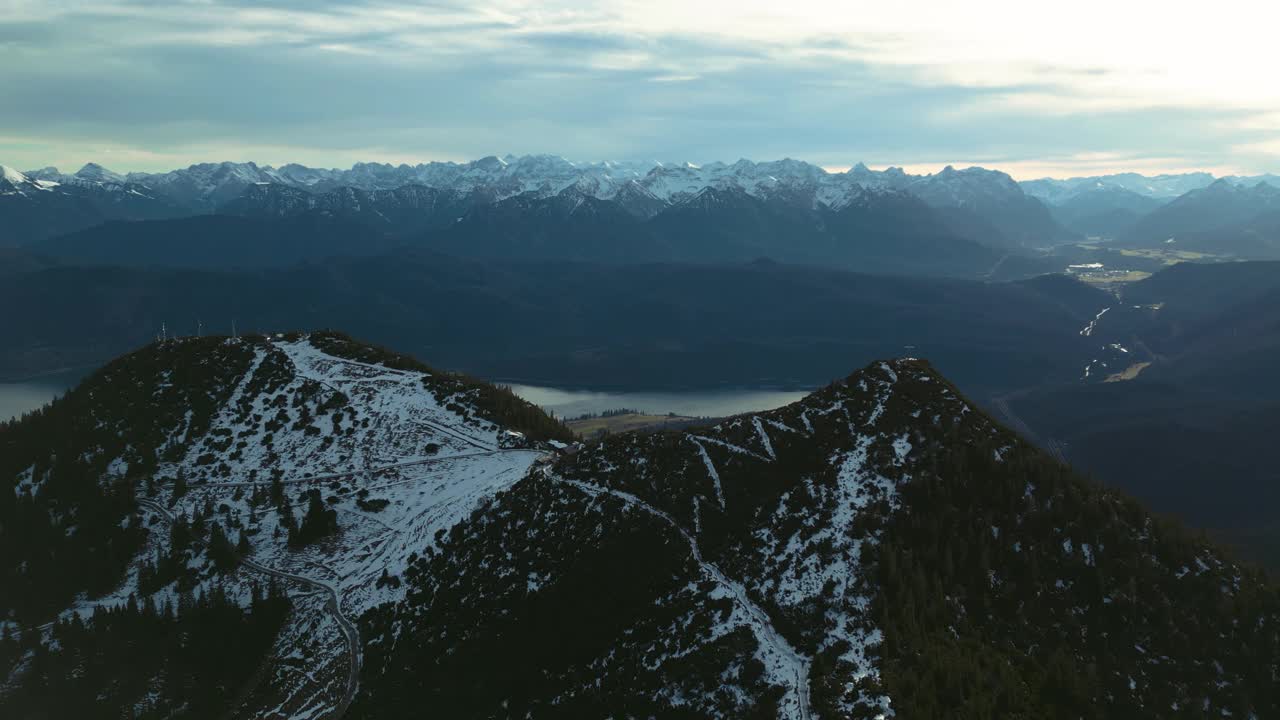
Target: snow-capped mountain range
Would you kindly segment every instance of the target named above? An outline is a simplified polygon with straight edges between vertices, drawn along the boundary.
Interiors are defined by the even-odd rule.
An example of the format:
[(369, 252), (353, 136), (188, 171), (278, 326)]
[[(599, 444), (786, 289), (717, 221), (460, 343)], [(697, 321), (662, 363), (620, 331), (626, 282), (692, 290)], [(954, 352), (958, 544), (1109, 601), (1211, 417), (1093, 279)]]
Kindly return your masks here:
[[(69, 175), (51, 167), (23, 172), (4, 166), (4, 179), (14, 185), (35, 181), (48, 188), (57, 183), (133, 184), (149, 187), (186, 204), (216, 206), (240, 194), (248, 184), (274, 183), (319, 193), (346, 186), (368, 191), (396, 189), (410, 184), (466, 192), (487, 192), (496, 200), (528, 192), (553, 195), (571, 186), (595, 198), (610, 199), (633, 184), (665, 202), (677, 202), (707, 187), (735, 187), (760, 197), (798, 192), (811, 193), (814, 201), (838, 209), (856, 188), (908, 190), (937, 206), (961, 205), (987, 193), (1025, 194), (1055, 205), (1089, 189), (1120, 188), (1148, 197), (1169, 199), (1209, 185), (1217, 178), (1205, 172), (1148, 176), (1132, 173), (1062, 179), (1046, 178), (1017, 182), (1003, 172), (976, 167), (960, 170), (950, 167), (931, 175), (912, 175), (895, 166), (878, 172), (861, 163), (844, 172), (832, 172), (813, 164), (789, 158), (760, 162), (743, 159), (733, 163), (594, 162), (580, 164), (555, 155), (490, 156), (469, 162), (435, 162), (416, 164), (357, 163), (349, 169), (312, 168), (293, 163), (276, 167), (248, 162), (203, 163), (162, 173), (116, 173), (94, 162)], [(1280, 175), (1228, 176), (1232, 184), (1278, 183)]]
[[(488, 157), (467, 163), (435, 162), (415, 166), (361, 163), (347, 170), (309, 168), (291, 163), (278, 168), (251, 163), (206, 163), (164, 173), (116, 173), (92, 163), (71, 175), (50, 167), (24, 174), (7, 168), (1, 193), (29, 199), (43, 192), (69, 196), (97, 193), (123, 194), (156, 199), (158, 211), (114, 214), (71, 228), (79, 229), (110, 219), (133, 220), (217, 212), (283, 216), (297, 211), (350, 212), (358, 205), (361, 211), (385, 212), (384, 201), (393, 209), (424, 201), (422, 197), (399, 197), (394, 194), (408, 187), (425, 188), (449, 194), (443, 201), (461, 208), (496, 203), (513, 197), (548, 198), (564, 193), (618, 203), (634, 216), (645, 218), (711, 190), (739, 193), (764, 201), (809, 210), (834, 211), (871, 202), (875, 194), (911, 193), (931, 206), (955, 214), (945, 220), (958, 226), (957, 234), (999, 246), (1039, 246), (1063, 240), (1063, 232), (1036, 199), (1028, 198), (1008, 174), (977, 168), (959, 170), (949, 167), (935, 175), (915, 176), (896, 168), (876, 172), (861, 164), (845, 172), (830, 172), (811, 163), (790, 159), (758, 163), (743, 159), (731, 164), (576, 163), (551, 155)], [(44, 237), (56, 235), (36, 227), (29, 233)]]
[[(205, 163), (163, 173), (117, 173), (93, 162), (71, 175), (50, 167), (25, 173), (0, 165), (0, 246), (28, 244), (114, 220), (139, 221), (218, 213), (261, 218), (285, 218), (305, 214), (362, 219), (368, 224), (407, 238), (446, 226), (473, 208), (515, 199), (535, 201), (565, 194), (571, 204), (584, 197), (616, 204), (633, 216), (648, 220), (670, 207), (704, 201), (706, 192), (744, 195), (777, 207), (823, 213), (876, 204), (879, 198), (907, 194), (924, 202), (951, 235), (1001, 251), (1044, 248), (1074, 241), (1095, 233), (1114, 234), (1135, 222), (1134, 196), (1160, 204), (1210, 185), (1215, 179), (1207, 173), (1146, 177), (1132, 173), (1088, 178), (1018, 182), (1004, 172), (977, 167), (945, 169), (930, 175), (914, 175), (895, 167), (875, 171), (861, 163), (841, 173), (799, 160), (716, 162), (706, 164), (646, 162), (577, 163), (552, 155), (507, 156), (461, 163), (436, 162), (414, 165), (358, 163), (349, 169), (316, 169), (293, 163), (277, 167), (245, 163)], [(1264, 183), (1280, 186), (1277, 176), (1227, 177), (1226, 183), (1244, 188)]]
[(74, 176), (63, 175), (51, 167), (25, 174), (0, 164), (0, 247), (26, 244), (93, 226), (112, 220), (147, 220), (177, 217), (190, 213), (189, 209), (150, 187), (130, 181), (91, 163)]
[(503, 158), (492, 156), (466, 163), (434, 162), (412, 166), (360, 162), (347, 170), (310, 168), (293, 163), (277, 168), (248, 163), (205, 163), (163, 173), (130, 173), (122, 176), (92, 162), (73, 174), (65, 174), (52, 167), (26, 173), (5, 169), (17, 182), (134, 184), (145, 186), (192, 208), (213, 209), (243, 193), (252, 184), (276, 184), (316, 193), (347, 187), (370, 192), (419, 185), (467, 194), (482, 193), (494, 201), (525, 193), (548, 197), (571, 188), (600, 199), (611, 199), (622, 193), (636, 193), (674, 204), (708, 187), (741, 189), (756, 197), (797, 196), (838, 210), (863, 189), (911, 190), (937, 202), (959, 204), (971, 200), (972, 193), (991, 193), (993, 186), (984, 182), (991, 179), (1004, 192), (1021, 194), (1012, 179), (1002, 173), (974, 168), (960, 172), (950, 168), (935, 176), (911, 176), (897, 168), (874, 172), (861, 163), (845, 173), (831, 172), (810, 163), (791, 159), (757, 163), (743, 159), (731, 164), (716, 162), (705, 165), (653, 163), (577, 163), (552, 155), (507, 156)]

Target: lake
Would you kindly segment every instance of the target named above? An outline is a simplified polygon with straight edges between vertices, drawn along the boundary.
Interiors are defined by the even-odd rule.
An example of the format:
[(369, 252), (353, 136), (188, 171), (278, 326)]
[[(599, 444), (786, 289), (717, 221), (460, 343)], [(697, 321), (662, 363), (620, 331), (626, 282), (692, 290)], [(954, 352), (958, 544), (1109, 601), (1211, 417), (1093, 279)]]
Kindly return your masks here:
[(673, 414), (700, 417), (721, 417), (778, 408), (796, 401), (807, 395), (808, 391), (784, 391), (748, 389), (678, 392), (600, 392), (562, 389), (524, 385), (511, 385), (512, 389), (518, 396), (562, 418), (570, 418), (624, 408), (636, 410), (649, 414)]
[(21, 382), (0, 382), (0, 422), (19, 417), (24, 413), (37, 409), (75, 385), (89, 372), (78, 370), (61, 372)]

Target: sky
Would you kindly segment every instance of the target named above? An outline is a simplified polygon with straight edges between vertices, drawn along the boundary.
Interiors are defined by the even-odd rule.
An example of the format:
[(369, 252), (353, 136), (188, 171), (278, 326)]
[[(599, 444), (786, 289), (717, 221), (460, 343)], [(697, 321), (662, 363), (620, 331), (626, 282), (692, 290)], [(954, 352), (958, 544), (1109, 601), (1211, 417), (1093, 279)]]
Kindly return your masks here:
[(407, 163), (546, 152), (577, 160), (735, 161), (794, 157), (839, 170), (861, 161), (875, 168), (897, 165), (919, 173), (949, 164), (994, 166), (1022, 179), (1135, 171), (1151, 174), (1203, 169), (1220, 174), (1280, 173), (1280, 55), (1273, 40), (1280, 7), (1266, 0), (1074, 0), (1070, 2), (859, 0), (600, 0), (596, 2), (308, 0), (0, 0), (0, 162), (23, 170), (53, 165), (69, 172), (92, 160), (117, 171), (173, 169), (196, 162), (229, 160), (345, 167), (360, 161)]

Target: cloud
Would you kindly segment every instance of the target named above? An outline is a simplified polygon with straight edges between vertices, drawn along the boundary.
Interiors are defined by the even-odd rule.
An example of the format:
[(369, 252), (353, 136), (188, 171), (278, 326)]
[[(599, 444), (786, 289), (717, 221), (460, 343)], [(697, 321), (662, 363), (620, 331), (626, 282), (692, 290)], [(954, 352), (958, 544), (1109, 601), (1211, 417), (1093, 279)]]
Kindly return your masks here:
[(1266, 140), (1235, 146), (1232, 149), (1235, 153), (1245, 155), (1258, 155), (1267, 156), (1273, 162), (1280, 160), (1280, 136), (1276, 136)]
[(1278, 11), (1261, 4), (1222, 0), (1212, 14), (1184, 1), (1079, 2), (1052, 9), (1026, 2), (921, 3), (707, 0), (609, 0), (589, 6), (562, 1), (437, 2), (249, 0), (0, 0), (0, 98), (0, 162), (25, 166), (110, 161), (122, 169), (161, 169), (188, 162), (222, 158), (338, 165), (361, 159), (458, 159), (503, 152), (552, 152), (582, 159), (723, 159), (797, 156), (830, 166), (864, 161), (922, 166), (975, 160), (1011, 168), (1068, 170), (1125, 162), (1146, 167), (1220, 167), (1246, 171), (1274, 170), (1274, 118), (1280, 115), (1280, 86), (1272, 82), (1268, 30)]

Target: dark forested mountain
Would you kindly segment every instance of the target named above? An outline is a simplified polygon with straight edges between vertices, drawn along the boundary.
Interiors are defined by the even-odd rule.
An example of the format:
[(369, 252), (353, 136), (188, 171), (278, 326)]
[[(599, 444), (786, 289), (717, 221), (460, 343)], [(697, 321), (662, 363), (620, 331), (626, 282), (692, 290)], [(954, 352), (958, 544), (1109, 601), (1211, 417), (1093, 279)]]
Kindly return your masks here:
[(1273, 372), (1275, 356), (1280, 350), (1280, 262), (1229, 263), (1221, 266), (1181, 265), (1139, 284), (1124, 295), (1124, 299), (1161, 307), (1151, 315), (1142, 335), (1160, 361), (1151, 366), (1152, 377), (1174, 380), (1211, 392), (1225, 400), (1280, 402), (1280, 385)]
[(1236, 254), (1238, 249), (1233, 242), (1241, 229), (1265, 216), (1274, 216), (1280, 209), (1280, 189), (1268, 184), (1238, 185), (1224, 179), (1202, 189), (1189, 192), (1151, 213), (1136, 224), (1123, 238), (1127, 243), (1145, 245), (1172, 244), (1181, 249), (1229, 254)]
[(1280, 263), (1180, 264), (1124, 289), (1121, 298), (1085, 328), (1099, 358), (1088, 365), (1099, 384), (1038, 389), (1006, 398), (1008, 408), (1045, 443), (1051, 443), (1075, 464), (1106, 482), (1129, 490), (1154, 507), (1216, 532), (1274, 567), (1280, 566), (1280, 537), (1273, 531), (1279, 522), (1280, 480), (1273, 462), (1273, 429), (1280, 420), (1280, 386), (1275, 373), (1275, 358), (1280, 355)]
[(1211, 253), (1225, 254), (1247, 259), (1280, 259), (1280, 209), (1267, 211), (1247, 220), (1204, 231), (1194, 232), (1182, 237), (1182, 244), (1190, 249)]
[(365, 190), (347, 187), (316, 194), (279, 183), (251, 185), (239, 196), (221, 206), (218, 213), (256, 218), (291, 218), (299, 216), (315, 216), (362, 224), (380, 232), (409, 237), (454, 223), (473, 206), (490, 200), (484, 193), (465, 194), (451, 190), (443, 190), (420, 185), (407, 185), (389, 190)]
[(281, 219), (247, 218), (228, 215), (201, 215), (175, 219), (137, 222), (114, 221), (35, 244), (31, 249), (42, 255), (76, 265), (185, 268), (214, 270), (218, 269), (280, 267), (337, 256), (365, 256), (383, 253), (404, 242), (379, 230), (352, 219), (307, 213)]
[(1113, 187), (1102, 187), (1081, 192), (1058, 204), (1051, 207), (1052, 215), (1064, 226), (1082, 235), (1092, 237), (1116, 238), (1127, 232), (1140, 220), (1162, 206), (1162, 201), (1121, 188)]
[(1039, 296), (1058, 304), (1074, 317), (1094, 317), (1099, 310), (1114, 304), (1115, 298), (1113, 294), (1081, 281), (1067, 274), (1055, 273), (1038, 276), (1020, 281), (1016, 284), (1032, 290)]
[(451, 224), (428, 236), (426, 245), (453, 255), (472, 258), (532, 260), (581, 260), (615, 262), (630, 262), (665, 259), (669, 249), (658, 242), (650, 240), (642, 229), (643, 221), (618, 203), (593, 197), (571, 187), (553, 196), (543, 197), (530, 193), (514, 196), (491, 204), (475, 206)]
[(978, 275), (993, 266), (999, 256), (972, 240), (962, 239), (944, 217), (907, 192), (853, 189), (836, 210), (814, 202), (812, 186), (801, 186), (794, 191), (777, 188), (761, 197), (735, 185), (706, 187), (694, 193), (672, 193), (679, 200), (669, 204), (635, 181), (626, 183), (612, 197), (600, 198), (578, 183), (550, 196), (531, 191), (490, 203), (475, 195), (410, 186), (391, 191), (363, 191), (347, 188), (318, 195), (280, 185), (255, 185), (220, 211), (236, 215), (286, 217), (318, 214), (349, 219), (402, 236), (426, 236), (426, 245), (450, 254), (474, 258), (611, 262), (739, 262), (765, 257), (780, 261), (839, 265), (859, 271), (911, 274)]
[(0, 247), (0, 276), (26, 273), (49, 268), (57, 265), (56, 261), (44, 257), (23, 248), (14, 248)]
[[(1181, 263), (1125, 288), (1124, 298), (1135, 303), (1150, 305), (1161, 305), (1161, 310), (1169, 310), (1165, 317), (1176, 317), (1179, 323), (1212, 324), (1230, 315), (1233, 307), (1251, 302), (1280, 289), (1280, 262), (1268, 261), (1207, 264)], [(1182, 334), (1171, 319), (1165, 334), (1172, 338)]]
[(646, 211), (630, 210), (617, 200), (601, 200), (572, 187), (550, 198), (527, 194), (473, 208), (457, 222), (427, 236), (426, 245), (454, 255), (477, 258), (609, 262), (668, 262), (733, 263), (765, 258), (783, 262), (838, 266), (862, 272), (906, 274), (976, 276), (990, 269), (999, 258), (996, 252), (958, 236), (936, 212), (914, 197), (897, 191), (859, 191), (837, 211), (754, 196), (740, 189), (708, 187), (646, 217)]
[(46, 410), (0, 427), (0, 551), (4, 717), (91, 715), (158, 717), (418, 717), (426, 706), (447, 717), (910, 717), (1163, 718), (1186, 709), (1194, 716), (1270, 717), (1279, 712), (1275, 678), (1280, 669), (1280, 597), (1260, 574), (1120, 495), (1089, 483), (989, 419), (922, 360), (880, 361), (787, 407), (677, 432), (619, 436), (581, 448), (565, 448), (565, 428), (503, 391), (330, 333), (168, 340), (112, 363)]
[(724, 261), (741, 262), (757, 258), (767, 258), (784, 262), (811, 255), (826, 254), (831, 261), (847, 266), (847, 259), (831, 251), (818, 213), (804, 206), (757, 197), (734, 187), (709, 187), (702, 189), (654, 217), (647, 228), (673, 254), (676, 261), (710, 262)]
[(1006, 174), (981, 168), (957, 170), (949, 166), (939, 173), (915, 179), (905, 186), (907, 190), (941, 212), (955, 231), (970, 240), (992, 247), (1043, 247), (1076, 239), (1077, 235), (1058, 224), (1044, 204), (1037, 199), (1026, 195), (1015, 181)]
[(240, 329), (340, 325), (380, 342), (483, 376), (562, 386), (676, 388), (759, 385), (814, 387), (842, 374), (844, 367), (891, 354), (924, 353), (976, 396), (1058, 380), (1073, 381), (1092, 356), (1094, 342), (1078, 333), (1109, 300), (1071, 280), (1018, 284), (990, 284), (955, 280), (885, 277), (765, 262), (720, 266), (662, 264), (613, 266), (566, 263), (514, 263), (465, 261), (427, 253), (404, 253), (382, 257), (338, 260), (264, 272), (222, 273), (100, 268), (59, 268), (21, 275), (0, 285), (0, 304), (28, 310), (0, 315), (0, 368), (6, 377), (19, 377), (52, 368), (92, 365), (150, 341), (166, 322), (172, 333), (194, 334), (197, 324), (226, 333), (236, 321)]

